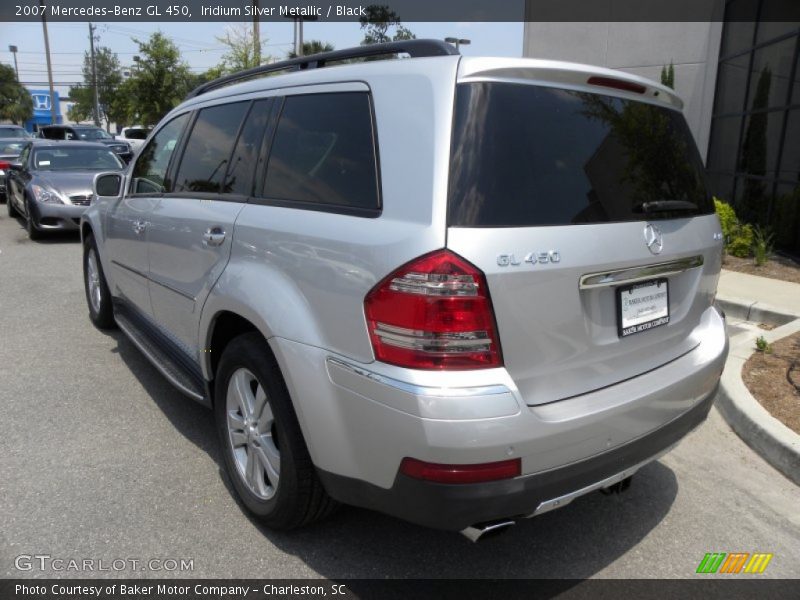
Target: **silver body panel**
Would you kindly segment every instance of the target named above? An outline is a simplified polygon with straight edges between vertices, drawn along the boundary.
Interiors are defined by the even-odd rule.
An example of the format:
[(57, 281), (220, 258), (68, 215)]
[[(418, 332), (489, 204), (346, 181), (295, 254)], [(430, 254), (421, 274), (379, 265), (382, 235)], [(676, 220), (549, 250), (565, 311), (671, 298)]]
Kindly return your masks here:
[[(728, 353), (724, 321), (712, 306), (722, 258), (716, 215), (658, 222), (664, 236), (664, 252), (654, 257), (641, 238), (645, 222), (493, 230), (447, 227), (447, 197), (455, 85), (458, 81), (508, 80), (595, 91), (582, 84), (588, 73), (623, 78), (647, 86), (645, 98), (621, 91), (619, 95), (680, 110), (681, 102), (670, 90), (650, 81), (609, 70), (549, 61), (461, 58), (457, 56), (338, 66), (255, 80), (203, 94), (184, 103), (163, 120), (186, 111), (235, 100), (338, 90), (368, 90), (373, 100), (383, 208), (377, 219), (240, 202), (210, 202), (188, 198), (101, 197), (85, 214), (82, 223), (93, 231), (112, 294), (129, 302), (194, 359), (206, 380), (214, 379), (208, 348), (218, 316), (229, 312), (248, 320), (266, 338), (280, 365), (314, 464), (325, 471), (390, 488), (403, 456), (439, 463), (483, 463), (521, 456), (524, 475), (574, 463), (647, 435), (690, 409), (714, 390)], [(444, 246), (461, 255), (486, 273), (498, 325), (505, 365), (495, 369), (449, 372), (404, 369), (375, 361), (364, 315), (364, 298), (373, 286), (404, 262)], [(580, 287), (584, 277), (698, 257), (703, 261), (664, 273), (670, 284), (672, 323), (622, 340), (617, 334), (612, 286)], [(498, 264), (497, 255), (535, 250), (559, 249), (560, 262), (514, 270)], [(225, 230), (225, 243), (212, 250), (202, 245), (202, 232), (216, 225)]]

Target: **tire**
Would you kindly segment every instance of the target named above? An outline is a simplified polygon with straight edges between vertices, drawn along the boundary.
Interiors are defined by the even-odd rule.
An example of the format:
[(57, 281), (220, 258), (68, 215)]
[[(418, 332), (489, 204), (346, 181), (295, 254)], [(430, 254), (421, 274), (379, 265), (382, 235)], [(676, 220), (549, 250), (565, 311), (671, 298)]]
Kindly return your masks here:
[(42, 233), (36, 227), (34, 223), (33, 211), (31, 207), (31, 202), (28, 200), (26, 208), (26, 229), (28, 236), (29, 240), (37, 240), (42, 238)]
[(90, 319), (95, 326), (102, 330), (114, 328), (116, 324), (114, 318), (111, 295), (104, 275), (93, 236), (87, 235), (84, 241), (83, 258), (84, 286)]
[(330, 514), (338, 504), (325, 493), (309, 454), (289, 394), (279, 368), (263, 337), (256, 333), (246, 333), (233, 339), (223, 351), (215, 379), (215, 419), (226, 470), (240, 499), (252, 514), (271, 529), (288, 530), (309, 524)]
[(6, 203), (8, 215), (11, 218), (16, 218), (19, 214), (15, 207), (11, 196), (7, 192)]

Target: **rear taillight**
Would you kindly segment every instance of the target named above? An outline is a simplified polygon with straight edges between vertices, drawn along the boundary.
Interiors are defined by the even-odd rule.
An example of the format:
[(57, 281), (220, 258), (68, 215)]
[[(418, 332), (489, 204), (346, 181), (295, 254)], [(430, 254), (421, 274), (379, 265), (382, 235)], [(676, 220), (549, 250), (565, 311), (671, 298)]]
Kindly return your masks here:
[(10, 169), (10, 162), (0, 160), (0, 170), (6, 170)]
[(587, 82), (588, 84), (612, 88), (635, 93), (642, 94), (646, 91), (646, 87), (640, 84), (624, 80), (617, 79), (609, 77), (595, 76), (591, 76)]
[(365, 313), (375, 355), (378, 360), (403, 367), (422, 369), (473, 369), (497, 367), (503, 365), (491, 302), (483, 273), (464, 259), (447, 250), (439, 250), (414, 260), (396, 270), (373, 288), (365, 298)]

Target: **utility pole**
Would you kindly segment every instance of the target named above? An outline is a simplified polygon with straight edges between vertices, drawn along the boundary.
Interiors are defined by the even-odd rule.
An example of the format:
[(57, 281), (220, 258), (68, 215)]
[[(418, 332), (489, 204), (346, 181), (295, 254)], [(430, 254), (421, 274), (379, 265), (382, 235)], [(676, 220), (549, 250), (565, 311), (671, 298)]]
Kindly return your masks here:
[(259, 0), (252, 0), (253, 9), (253, 37), (254, 49), (253, 47), (254, 55), (254, 66), (259, 66), (261, 63), (261, 53), (260, 30), (260, 25), (258, 13)]
[(98, 91), (96, 66), (94, 42), (94, 33), (95, 29), (93, 25), (89, 22), (89, 31), (92, 75), (93, 97), (94, 98), (93, 105), (93, 110), (94, 122), (96, 126), (100, 126), (99, 96)]
[(18, 83), (19, 81), (19, 73), (18, 68), (17, 57), (18, 47), (15, 45), (9, 45), (9, 51), (13, 54), (15, 70), (15, 71)]
[(45, 14), (45, 9), (43, 4), (43, 0), (39, 0), (39, 4), (42, 9), (42, 19), (46, 57), (46, 61), (49, 87), (51, 116), (51, 124), (57, 124), (56, 103), (55, 105), (54, 88), (50, 53), (48, 32)]

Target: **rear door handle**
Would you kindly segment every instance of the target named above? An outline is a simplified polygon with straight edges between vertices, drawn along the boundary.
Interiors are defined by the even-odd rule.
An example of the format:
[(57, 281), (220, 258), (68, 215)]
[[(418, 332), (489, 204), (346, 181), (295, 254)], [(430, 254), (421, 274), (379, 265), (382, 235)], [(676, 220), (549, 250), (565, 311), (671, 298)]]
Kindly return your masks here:
[(203, 237), (203, 243), (208, 246), (219, 246), (223, 243), (225, 239), (226, 233), (221, 227), (210, 227), (204, 232)]

